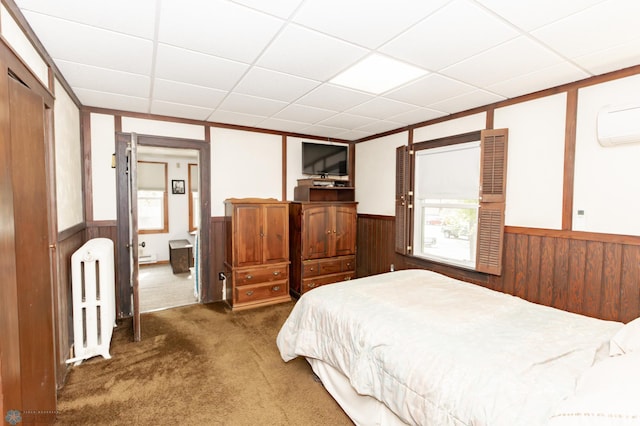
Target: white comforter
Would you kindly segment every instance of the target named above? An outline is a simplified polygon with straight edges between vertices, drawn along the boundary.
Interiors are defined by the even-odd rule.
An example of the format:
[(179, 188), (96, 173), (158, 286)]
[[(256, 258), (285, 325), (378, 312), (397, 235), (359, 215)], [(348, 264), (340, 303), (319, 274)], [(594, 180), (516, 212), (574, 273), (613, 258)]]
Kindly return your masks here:
[(530, 426), (544, 424), (554, 406), (573, 392), (577, 377), (594, 362), (595, 353), (621, 327), (621, 323), (598, 320), (531, 303), (518, 298), (459, 281), (429, 271), (409, 270), (384, 274), (318, 288), (302, 296), (278, 335), (277, 344), (283, 359), (287, 361), (299, 356), (315, 358), (326, 362), (344, 374), (358, 393), (371, 396), (381, 401), (406, 423), (425, 425), (523, 425)]

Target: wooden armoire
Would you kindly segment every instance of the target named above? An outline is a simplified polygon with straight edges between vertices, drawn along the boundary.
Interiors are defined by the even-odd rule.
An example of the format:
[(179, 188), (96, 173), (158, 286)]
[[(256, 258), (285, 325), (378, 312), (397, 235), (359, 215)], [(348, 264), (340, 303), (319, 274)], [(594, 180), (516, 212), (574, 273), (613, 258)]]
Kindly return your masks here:
[(295, 189), (296, 201), (290, 204), (289, 215), (291, 257), (290, 276), (291, 293), (297, 297), (310, 290), (319, 286), (352, 279), (356, 277), (356, 241), (357, 219), (357, 203), (353, 201), (353, 187), (314, 187), (312, 183), (305, 182)]
[(289, 288), (289, 234), (288, 211), (289, 203), (271, 199), (249, 198), (247, 199), (229, 199), (225, 201), (225, 254), (226, 298), (233, 310), (245, 309), (290, 301)]

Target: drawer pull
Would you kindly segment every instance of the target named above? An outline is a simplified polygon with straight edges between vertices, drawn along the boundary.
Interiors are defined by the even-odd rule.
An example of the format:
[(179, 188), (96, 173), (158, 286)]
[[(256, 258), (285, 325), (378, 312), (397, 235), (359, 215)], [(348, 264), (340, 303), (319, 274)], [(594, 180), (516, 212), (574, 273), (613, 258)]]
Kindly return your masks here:
[(327, 230), (326, 234), (327, 232), (327, 234), (331, 234), (331, 230)]
[(246, 274), (246, 279), (250, 279), (249, 280), (253, 278), (254, 277), (250, 274), (248, 274), (247, 276)]
[(276, 292), (279, 291), (280, 291), (281, 287), (279, 286), (274, 286), (273, 288), (272, 286), (272, 291)]
[(313, 288), (316, 287), (316, 283), (309, 283), (308, 286), (309, 288)]
[(310, 271), (314, 271), (316, 269), (314, 267), (310, 267), (309, 269)]
[(280, 271), (273, 271), (273, 275), (276, 276), (278, 276), (280, 273)]
[(345, 281), (349, 281), (351, 278), (352, 277), (347, 277), (346, 276)]
[(347, 268), (351, 268), (351, 263), (349, 262), (346, 264)]
[(252, 296), (254, 293), (254, 291), (252, 290), (250, 290), (246, 292), (247, 297), (248, 296)]

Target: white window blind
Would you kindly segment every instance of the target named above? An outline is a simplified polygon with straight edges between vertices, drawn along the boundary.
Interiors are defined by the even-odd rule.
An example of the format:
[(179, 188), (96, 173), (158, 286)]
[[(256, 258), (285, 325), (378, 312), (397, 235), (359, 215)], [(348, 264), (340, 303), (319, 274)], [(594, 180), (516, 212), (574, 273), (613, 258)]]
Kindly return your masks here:
[(417, 200), (434, 199), (477, 199), (479, 192), (480, 160), (480, 141), (416, 151), (415, 175), (416, 196)]

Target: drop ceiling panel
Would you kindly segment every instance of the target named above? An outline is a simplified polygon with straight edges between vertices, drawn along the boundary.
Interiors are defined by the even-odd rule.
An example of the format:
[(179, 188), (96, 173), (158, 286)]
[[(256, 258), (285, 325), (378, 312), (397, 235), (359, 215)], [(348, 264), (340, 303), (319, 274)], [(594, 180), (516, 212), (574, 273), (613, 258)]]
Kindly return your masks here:
[(333, 138), (340, 139), (341, 137), (340, 135), (345, 133), (345, 129), (319, 125), (314, 125), (306, 128), (302, 131), (306, 134), (324, 137), (328, 139)]
[(505, 99), (504, 97), (482, 90), (478, 90), (456, 97), (451, 98), (429, 105), (434, 109), (451, 113), (453, 113), (497, 102)]
[(299, 77), (258, 67), (253, 67), (249, 71), (242, 79), (235, 88), (235, 92), (289, 102), (293, 101), (310, 91), (321, 83), (317, 81)]
[(625, 43), (620, 44), (613, 47), (582, 56), (574, 58), (575, 62), (589, 72), (596, 75), (605, 73), (632, 66), (637, 64), (638, 52), (640, 52), (640, 38), (636, 38)]
[(47, 50), (54, 59), (86, 64), (98, 67), (140, 74), (149, 74), (151, 70), (153, 46), (153, 41), (123, 34), (36, 13), (25, 12), (25, 16), (37, 34), (47, 34)]
[(218, 109), (209, 117), (208, 121), (212, 122), (232, 124), (244, 126), (250, 126), (255, 127), (262, 121), (267, 117), (262, 116), (258, 116), (230, 111), (226, 111)]
[(324, 85), (317, 88), (297, 101), (299, 104), (332, 110), (339, 111), (343, 111), (365, 102), (374, 98), (374, 96), (360, 92), (332, 85)]
[(564, 62), (530, 73), (521, 75), (511, 79), (502, 81), (488, 86), (488, 90), (505, 97), (510, 98), (515, 97), (523, 93), (532, 93), (549, 87), (553, 87), (574, 81), (580, 80), (589, 76), (586, 72), (575, 66), (565, 62)]
[(302, 132), (307, 126), (308, 128), (308, 123), (303, 123), (294, 121), (284, 120), (276, 118), (269, 118), (259, 123), (258, 127), (268, 129), (286, 131), (297, 133)]
[(363, 103), (348, 110), (347, 112), (353, 114), (360, 115), (372, 118), (383, 119), (390, 116), (410, 111), (415, 109), (416, 106), (380, 97), (378, 97)]
[(391, 8), (384, 2), (365, 0), (306, 0), (294, 16), (293, 21), (341, 39), (372, 49), (376, 48), (408, 27), (439, 8), (446, 3), (446, 0), (418, 1), (410, 0), (395, 0)]
[(277, 118), (281, 119), (304, 122), (314, 124), (331, 116), (335, 115), (338, 111), (334, 111), (297, 104), (293, 104), (288, 106), (273, 116)]
[[(184, 0), (178, 1), (161, 2), (162, 8), (160, 15), (158, 41), (164, 43), (234, 60), (249, 63), (253, 62), (283, 25), (284, 21), (278, 18), (223, 0), (210, 0), (206, 2), (198, 0)], [(184, 26), (185, 21), (190, 24)]]
[(169, 102), (183, 104), (190, 104), (199, 107), (208, 108), (210, 111), (219, 105), (226, 95), (226, 91), (173, 81), (161, 79), (156, 79), (154, 82), (153, 91), (154, 99)]
[(367, 50), (341, 40), (321, 34), (315, 31), (309, 30), (296, 25), (289, 25), (275, 39), (256, 63), (259, 66), (306, 78), (324, 81), (329, 79), (355, 62), (366, 55)]
[(402, 127), (402, 124), (394, 121), (376, 120), (365, 125), (357, 128), (357, 130), (367, 132), (371, 134), (381, 133), (387, 131), (401, 127)]
[(236, 111), (255, 115), (270, 116), (287, 106), (287, 103), (279, 101), (247, 95), (232, 93), (226, 97), (224, 101), (220, 105), (220, 109), (228, 111)]
[(436, 74), (432, 74), (417, 81), (404, 86), (387, 94), (387, 97), (418, 106), (426, 106), (450, 97), (458, 96), (476, 90), (473, 86)]
[(291, 16), (294, 11), (295, 11), (303, 0), (280, 0), (276, 1), (254, 0), (234, 0), (234, 3), (241, 4), (263, 12), (277, 16), (285, 19)]
[(78, 63), (59, 60), (57, 64), (59, 68), (65, 77), (74, 82), (75, 87), (137, 97), (148, 97), (150, 89), (150, 80), (148, 76), (144, 75), (130, 73), (92, 66)]
[(469, 1), (463, 0), (456, 0), (427, 18), (397, 38), (382, 47), (381, 51), (390, 55), (435, 71), (464, 59), (519, 35), (518, 31), (500, 19)]
[(181, 81), (186, 83), (224, 90), (229, 90), (236, 84), (248, 68), (246, 64), (171, 46), (159, 44), (157, 53), (155, 77), (175, 81)]
[(25, 10), (33, 11), (74, 22), (149, 39), (153, 39), (154, 33), (157, 0), (111, 0), (102, 2), (92, 1), (64, 0), (49, 1), (35, 0), (21, 0), (19, 5)]
[(374, 121), (377, 121), (370, 118), (360, 116), (344, 113), (340, 113), (322, 121), (317, 124), (324, 126), (337, 127), (345, 129), (349, 129), (358, 128)]
[(72, 87), (75, 93), (83, 105), (111, 109), (145, 113), (148, 112), (149, 106), (149, 102), (147, 98), (128, 96), (86, 89), (82, 88)]
[[(539, 44), (526, 37), (519, 37), (447, 68), (442, 70), (442, 74), (478, 87), (484, 87), (557, 64), (561, 61), (561, 57)], [(519, 61), (509, 61), (504, 58), (518, 57)]]
[(193, 118), (197, 120), (205, 120), (211, 113), (213, 109), (197, 107), (192, 105), (188, 105), (155, 100), (151, 104), (151, 113), (153, 114), (185, 118)]
[(389, 119), (393, 121), (401, 123), (407, 125), (418, 123), (437, 118), (447, 115), (445, 112), (432, 110), (427, 108), (416, 108), (416, 109), (403, 113), (392, 116)]

